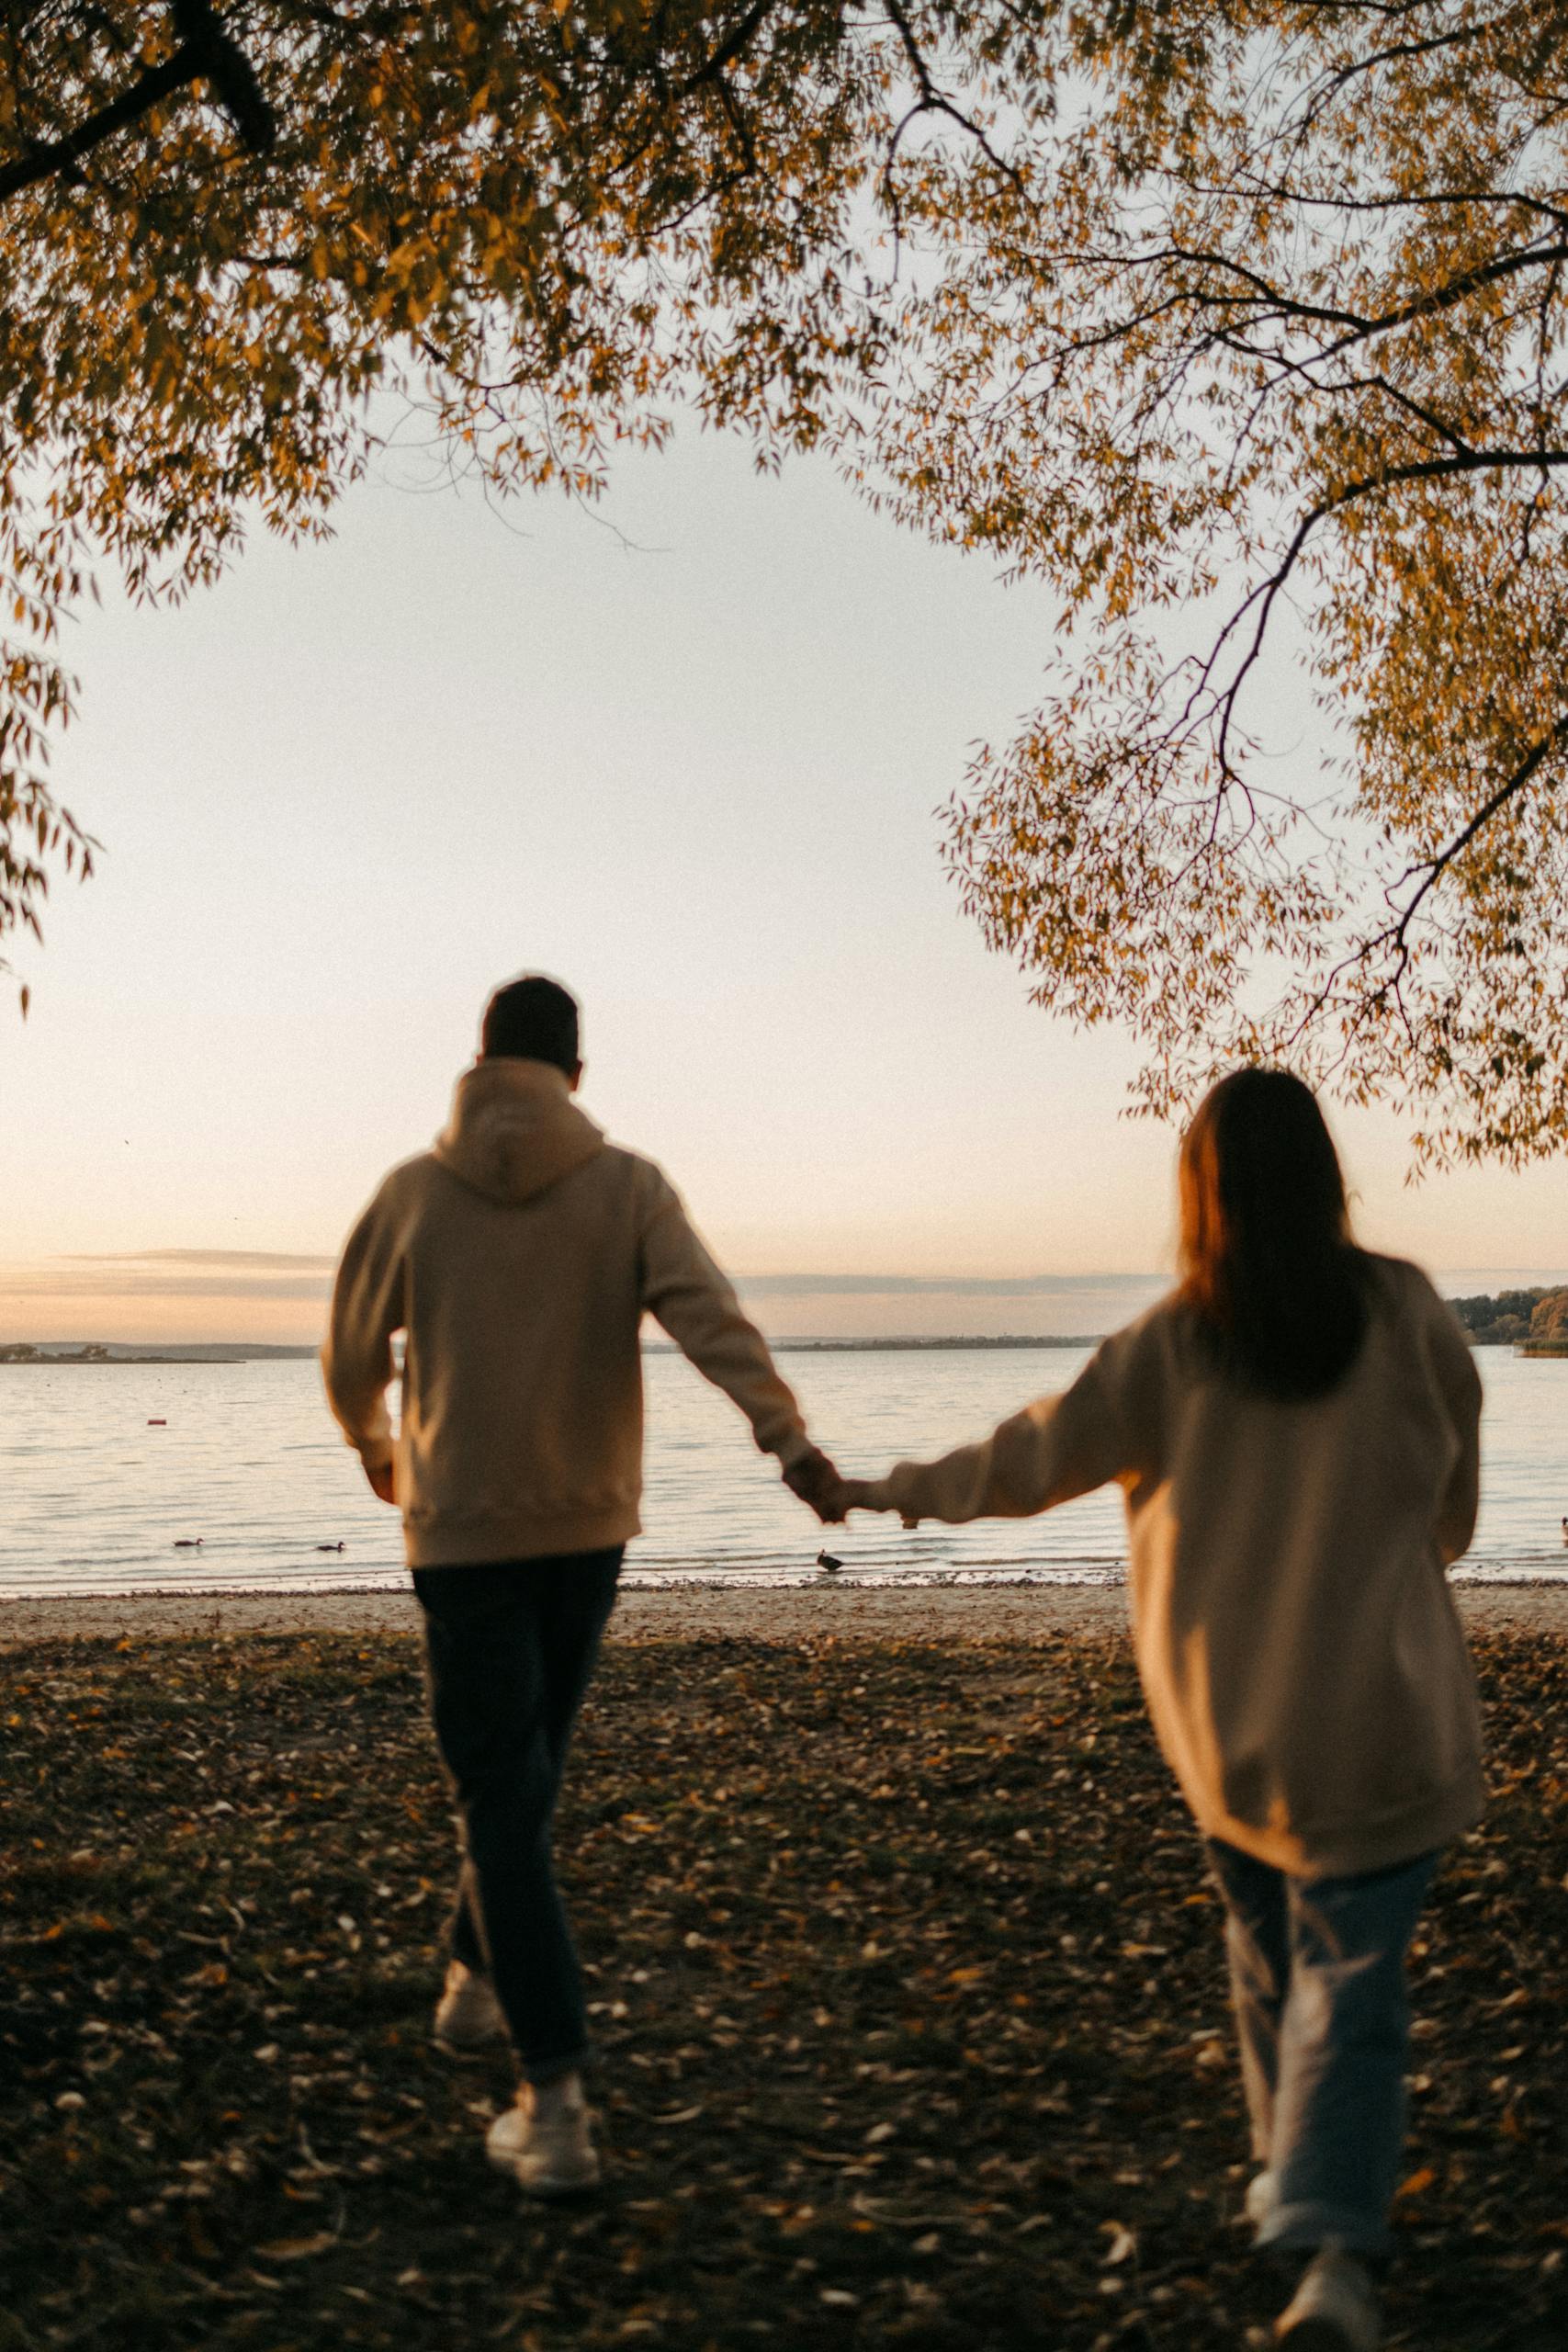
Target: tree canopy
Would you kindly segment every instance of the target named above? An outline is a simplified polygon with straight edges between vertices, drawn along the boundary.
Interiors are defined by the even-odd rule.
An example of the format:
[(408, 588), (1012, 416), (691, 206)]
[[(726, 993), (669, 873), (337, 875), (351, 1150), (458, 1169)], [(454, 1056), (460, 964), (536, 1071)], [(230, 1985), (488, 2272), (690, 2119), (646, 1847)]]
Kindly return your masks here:
[[(118, 565), (136, 594), (176, 596), (222, 566), (254, 517), (281, 531), (318, 530), (373, 450), (378, 393), (422, 401), (455, 457), (498, 488), (598, 486), (619, 437), (661, 438), (681, 406), (752, 433), (765, 459), (817, 443), (900, 518), (1046, 584), (1061, 612), (1050, 694), (1013, 743), (984, 752), (948, 812), (947, 850), (969, 907), (1048, 1003), (1081, 1020), (1128, 1022), (1146, 1046), (1141, 1102), (1170, 1110), (1222, 1062), (1268, 1054), (1405, 1106), (1427, 1157), (1545, 1152), (1568, 1136), (1563, 478), (1568, 7), (1544, 0), (237, 0), (229, 7), (21, 0), (0, 30), (0, 561), (10, 622), (0, 724), (0, 927), (34, 922), (51, 859), (84, 846), (50, 792), (43, 752), (70, 700), (53, 631), (96, 561)], [(1330, 716), (1337, 764), (1273, 740), (1280, 658), (1300, 659)]]
[[(883, 452), (902, 510), (1050, 582), (1065, 610), (1055, 693), (1012, 746), (982, 757), (950, 815), (949, 854), (986, 932), (1031, 970), (1039, 998), (1087, 1020), (1128, 1019), (1149, 1048), (1140, 1091), (1155, 1110), (1180, 1103), (1217, 1063), (1269, 1056), (1404, 1105), (1426, 1159), (1544, 1153), (1568, 1138), (1568, 547), (1565, 543), (1568, 7), (1518, 4), (1183, 5), (1063, 13), (1053, 50), (1060, 114), (1031, 139), (1021, 184), (943, 162), (919, 190), (942, 259), (884, 411)], [(1274, 650), (1298, 651), (1334, 728), (1335, 765), (1291, 752), (1271, 729)]]
[(57, 627), (97, 560), (118, 566), (135, 594), (176, 597), (222, 567), (255, 517), (283, 532), (316, 531), (370, 453), (376, 392), (422, 399), (455, 453), (502, 489), (553, 482), (590, 491), (617, 435), (661, 435), (672, 400), (699, 397), (786, 440), (813, 433), (828, 380), (856, 356), (839, 284), (847, 209), (870, 174), (906, 57), (894, 17), (862, 41), (819, 0), (665, 0), (651, 12), (637, 0), (242, 0), (221, 13), (192, 0), (146, 7), (97, 0), (20, 0), (0, 23), (0, 578), (8, 625), (0, 720), (0, 931), (36, 922), (51, 852), (72, 861), (87, 846), (48, 788), (48, 735), (69, 712), (71, 684), (57, 658)]

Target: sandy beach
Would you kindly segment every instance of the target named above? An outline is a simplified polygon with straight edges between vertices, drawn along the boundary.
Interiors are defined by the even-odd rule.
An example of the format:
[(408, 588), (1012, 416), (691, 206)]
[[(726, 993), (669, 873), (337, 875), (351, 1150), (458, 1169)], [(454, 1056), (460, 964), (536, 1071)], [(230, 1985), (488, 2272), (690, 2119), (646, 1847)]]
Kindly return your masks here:
[[(1125, 1594), (1104, 1587), (1031, 1586), (874, 1589), (826, 1580), (807, 1588), (627, 1589), (619, 1600), (611, 1637), (623, 1642), (730, 1638), (786, 1644), (829, 1636), (871, 1644), (918, 1637), (956, 1642), (1054, 1640), (1066, 1634), (1111, 1633), (1125, 1622)], [(257, 1595), (191, 1594), (16, 1600), (0, 1611), (0, 1647), (63, 1637), (166, 1639), (202, 1635), (418, 1633), (418, 1612), (410, 1591)], [(1568, 1587), (1564, 1585), (1456, 1586), (1461, 1616), (1476, 1631), (1542, 1634), (1561, 1639), (1568, 1633)]]

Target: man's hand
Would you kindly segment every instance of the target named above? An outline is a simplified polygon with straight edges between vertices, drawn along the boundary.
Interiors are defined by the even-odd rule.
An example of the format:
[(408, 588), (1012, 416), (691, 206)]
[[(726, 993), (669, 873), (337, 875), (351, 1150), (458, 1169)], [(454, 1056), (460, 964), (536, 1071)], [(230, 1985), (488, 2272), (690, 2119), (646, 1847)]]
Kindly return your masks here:
[(848, 1487), (829, 1459), (814, 1446), (810, 1451), (784, 1468), (783, 1478), (793, 1493), (807, 1503), (823, 1523), (837, 1523), (846, 1517)]
[(393, 1464), (389, 1461), (384, 1464), (374, 1468), (367, 1464), (364, 1465), (367, 1481), (373, 1492), (381, 1502), (393, 1506), (396, 1500)]

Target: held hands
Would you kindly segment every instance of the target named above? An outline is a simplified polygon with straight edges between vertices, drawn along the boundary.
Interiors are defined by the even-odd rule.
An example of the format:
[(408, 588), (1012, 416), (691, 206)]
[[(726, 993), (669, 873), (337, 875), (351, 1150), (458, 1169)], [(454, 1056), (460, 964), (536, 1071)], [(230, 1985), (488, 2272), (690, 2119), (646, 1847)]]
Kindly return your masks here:
[(829, 1458), (815, 1447), (783, 1470), (784, 1480), (795, 1495), (807, 1503), (823, 1523), (843, 1522), (852, 1509), (886, 1510), (893, 1506), (871, 1498), (870, 1481), (843, 1479)]
[(847, 1506), (843, 1498), (848, 1488), (831, 1461), (816, 1446), (782, 1469), (783, 1480), (795, 1495), (808, 1505), (822, 1523), (835, 1523), (844, 1520)]

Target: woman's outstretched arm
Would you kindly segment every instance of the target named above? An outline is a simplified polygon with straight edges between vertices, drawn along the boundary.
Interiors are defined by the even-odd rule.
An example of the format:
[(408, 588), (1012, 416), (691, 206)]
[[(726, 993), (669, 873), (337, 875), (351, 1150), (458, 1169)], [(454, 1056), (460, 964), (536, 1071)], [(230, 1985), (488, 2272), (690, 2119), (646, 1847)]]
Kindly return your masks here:
[(1129, 1467), (1113, 1380), (1103, 1348), (1069, 1389), (1058, 1396), (1039, 1399), (1002, 1422), (988, 1437), (926, 1464), (903, 1461), (884, 1479), (850, 1484), (845, 1489), (848, 1508), (897, 1510), (909, 1525), (925, 1517), (953, 1523), (987, 1517), (1028, 1517), (1091, 1490)]

